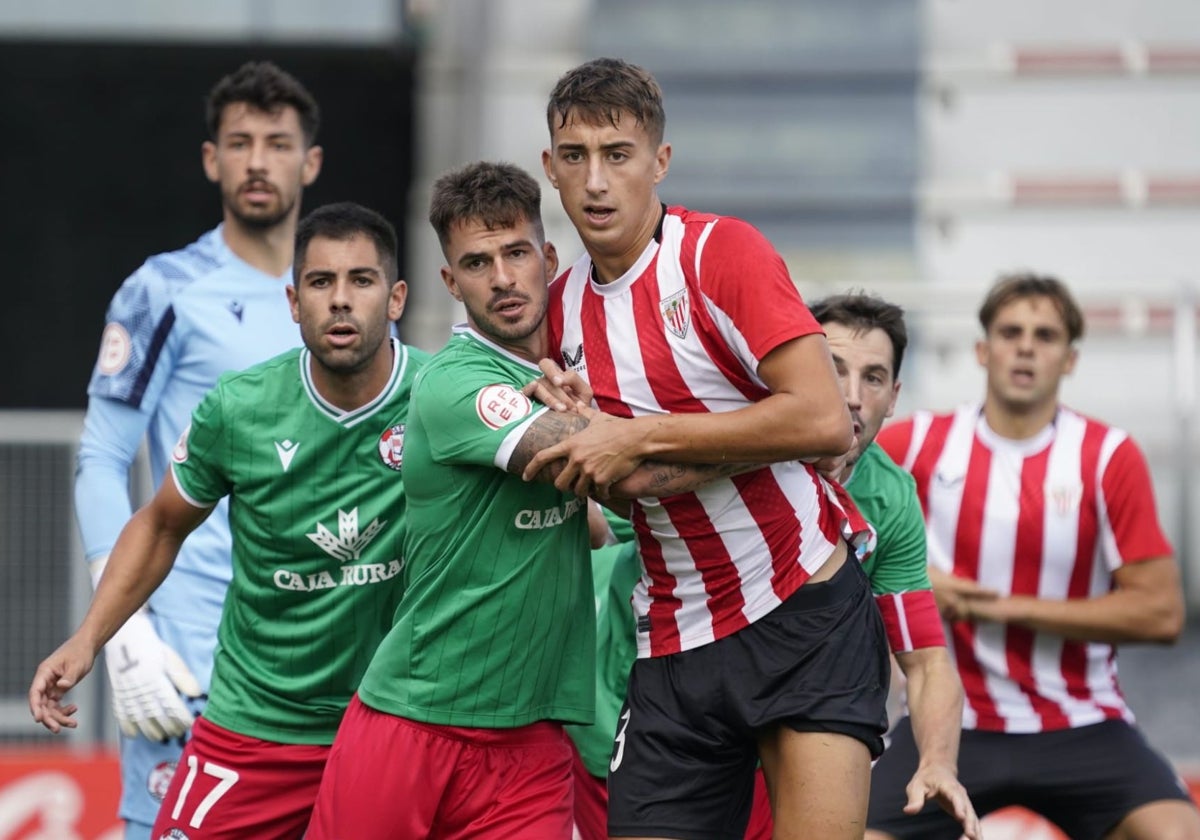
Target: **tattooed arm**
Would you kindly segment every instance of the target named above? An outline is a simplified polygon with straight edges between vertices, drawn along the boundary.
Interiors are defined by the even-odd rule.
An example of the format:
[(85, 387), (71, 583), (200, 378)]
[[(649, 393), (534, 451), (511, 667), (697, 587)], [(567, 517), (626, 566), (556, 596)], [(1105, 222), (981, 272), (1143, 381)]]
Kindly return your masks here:
[[(615, 498), (632, 499), (642, 497), (664, 497), (693, 491), (714, 480), (735, 475), (760, 467), (760, 464), (731, 463), (711, 464), (672, 464), (649, 460), (641, 463), (630, 475), (613, 485), (610, 492)], [(527, 428), (508, 462), (507, 471), (520, 476), (536, 453), (565, 439), (588, 426), (597, 412), (588, 409), (585, 414), (549, 411), (542, 414)], [(560, 459), (547, 464), (532, 479), (553, 484), (566, 462)]]

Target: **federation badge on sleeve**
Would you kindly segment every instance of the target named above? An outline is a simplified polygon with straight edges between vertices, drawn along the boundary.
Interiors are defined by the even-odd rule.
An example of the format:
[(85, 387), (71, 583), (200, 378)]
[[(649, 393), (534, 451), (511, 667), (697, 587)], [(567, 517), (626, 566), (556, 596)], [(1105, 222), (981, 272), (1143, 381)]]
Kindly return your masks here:
[(499, 429), (530, 414), (532, 410), (532, 404), (529, 398), (518, 389), (510, 385), (494, 384), (485, 387), (478, 392), (476, 402), (477, 415), (489, 428)]
[(176, 463), (184, 463), (188, 457), (188, 438), (190, 431), (190, 423), (184, 430), (181, 435), (172, 451), (171, 458)]
[(97, 363), (97, 369), (101, 374), (110, 376), (120, 372), (129, 361), (131, 354), (131, 341), (128, 331), (118, 322), (109, 322), (105, 327), (102, 334), (100, 350)]
[(379, 440), (379, 454), (384, 464), (394, 470), (400, 470), (402, 465), (405, 425), (397, 424), (384, 431)]

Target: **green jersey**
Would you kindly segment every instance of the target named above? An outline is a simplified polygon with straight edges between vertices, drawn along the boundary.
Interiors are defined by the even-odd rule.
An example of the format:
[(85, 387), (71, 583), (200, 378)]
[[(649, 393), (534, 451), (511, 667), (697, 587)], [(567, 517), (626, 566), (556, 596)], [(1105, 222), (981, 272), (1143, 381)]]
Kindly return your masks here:
[(543, 720), (590, 723), (593, 717), (595, 632), (585, 502), (543, 483), (529, 483), (505, 471), (512, 451), (531, 423), (546, 409), (532, 405), (519, 389), (542, 374), (538, 369), (469, 330), (461, 329), (418, 375), (409, 416), (403, 472), (408, 500), (406, 592), (393, 627), (376, 652), (358, 691), (363, 702), (376, 710), (428, 723), (463, 727), (512, 728)]
[(854, 466), (851, 475), (844, 486), (864, 517), (874, 528), (877, 534), (876, 550), (862, 563), (871, 584), (873, 593), (877, 596), (931, 589), (927, 566), (925, 522), (912, 476), (892, 461), (882, 448), (872, 441)]
[[(636, 656), (635, 623), (630, 597), (642, 567), (633, 541), (618, 547), (606, 547), (592, 552), (596, 592), (598, 656), (596, 725), (567, 728), (589, 772), (598, 777), (607, 777), (617, 719), (624, 701), (629, 671)], [(925, 524), (912, 476), (894, 463), (874, 441), (857, 462), (845, 486), (860, 511), (877, 532), (876, 548), (863, 564), (876, 597), (930, 589), (926, 560)]]
[(624, 700), (629, 673), (637, 654), (634, 613), (631, 604), (631, 593), (643, 571), (631, 523), (605, 510), (617, 542), (591, 551), (596, 617), (596, 664), (595, 679), (597, 701), (594, 725), (570, 725), (566, 729), (578, 748), (589, 774), (602, 778), (607, 776), (619, 714)]
[(357, 410), (341, 411), (317, 394), (310, 375), (311, 353), (296, 349), (242, 372), (224, 375), (194, 411), (191, 424), (173, 453), (173, 475), (182, 494), (195, 505), (208, 507), (228, 494), (232, 547), (232, 577), (222, 612), (206, 719), (245, 736), (286, 744), (329, 744), (374, 649), (387, 630), (402, 591), (405, 496), (400, 471), (410, 394), (416, 370), (428, 356), (393, 340), (394, 360), (388, 383), (378, 396)]

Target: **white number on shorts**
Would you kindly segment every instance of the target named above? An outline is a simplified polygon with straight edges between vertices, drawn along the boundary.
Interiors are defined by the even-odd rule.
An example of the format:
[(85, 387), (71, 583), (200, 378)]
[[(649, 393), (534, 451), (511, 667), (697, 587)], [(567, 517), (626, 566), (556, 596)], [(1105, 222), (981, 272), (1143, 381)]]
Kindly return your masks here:
[[(203, 770), (205, 774), (220, 780), (204, 799), (199, 804), (188, 823), (191, 828), (200, 828), (205, 817), (218, 800), (239, 780), (238, 771), (205, 761)], [(195, 755), (189, 755), (187, 760), (189, 769), (171, 814), (171, 820), (179, 819), (184, 803), (196, 778), (198, 763)]]
[(616, 772), (622, 761), (625, 748), (626, 732), (631, 714), (631, 710), (627, 706), (620, 717), (622, 724), (620, 729), (615, 738), (615, 750), (610, 762), (610, 772)]

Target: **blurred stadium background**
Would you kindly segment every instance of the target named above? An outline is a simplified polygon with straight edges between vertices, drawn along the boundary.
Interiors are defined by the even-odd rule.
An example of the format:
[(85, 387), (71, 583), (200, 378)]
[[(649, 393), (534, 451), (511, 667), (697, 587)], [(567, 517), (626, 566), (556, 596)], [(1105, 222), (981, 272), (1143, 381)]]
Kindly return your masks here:
[[(806, 298), (857, 287), (905, 304), (912, 334), (900, 410), (943, 408), (981, 396), (982, 380), (972, 357), (978, 300), (996, 273), (1020, 268), (1058, 274), (1072, 286), (1089, 314), (1089, 332), (1065, 401), (1133, 432), (1154, 470), (1159, 507), (1184, 568), (1190, 608), (1200, 606), (1197, 458), (1197, 331), (1200, 282), (1200, 5), (1192, 0), (661, 0), (215, 0), (202, 4), (59, 0), (40, 4), (0, 3), (0, 100), (7, 125), (0, 135), (3, 187), (0, 217), (10, 274), (0, 379), (0, 837), (114, 838), (114, 729), (101, 678), (82, 688), (80, 730), (65, 738), (44, 737), (29, 719), (24, 696), (35, 665), (77, 622), (90, 597), (71, 509), (72, 463), (106, 304), (121, 281), (149, 254), (183, 245), (220, 218), (216, 194), (199, 171), (203, 97), (215, 79), (247, 59), (272, 58), (306, 82), (322, 105), (326, 167), (304, 204), (351, 198), (384, 211), (403, 235), (402, 261), (412, 294), (402, 328), (409, 342), (435, 350), (460, 316), (438, 281), (441, 254), (424, 218), (429, 183), (446, 167), (481, 157), (510, 160), (541, 176), (545, 97), (560, 73), (589, 56), (620, 55), (649, 67), (664, 86), (673, 159), (663, 199), (747, 218), (774, 240)], [(1200, 623), (1173, 649), (1128, 648), (1120, 661), (1126, 692), (1148, 735), (1191, 777), (1200, 767), (1194, 698), (1200, 695)], [(548, 234), (568, 261), (580, 248), (552, 190), (544, 183)], [(1013, 818), (996, 821), (989, 836), (1044, 836)]]

